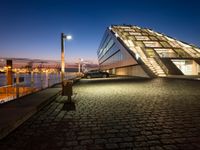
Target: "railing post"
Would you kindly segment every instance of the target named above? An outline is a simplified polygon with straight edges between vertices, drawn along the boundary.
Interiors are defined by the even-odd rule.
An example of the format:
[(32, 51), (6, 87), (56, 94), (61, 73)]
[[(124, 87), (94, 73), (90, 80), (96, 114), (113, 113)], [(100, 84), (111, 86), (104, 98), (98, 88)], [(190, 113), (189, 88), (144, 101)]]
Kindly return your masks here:
[(48, 87), (50, 87), (50, 77), (48, 77)]
[(40, 76), (41, 77), (40, 81), (41, 79), (41, 89), (43, 89), (43, 83), (42, 72)]
[(31, 71), (31, 86), (33, 92), (34, 86), (34, 73), (35, 72)]
[(19, 74), (20, 73), (16, 72), (16, 98), (19, 98)]
[(61, 79), (62, 73), (60, 72), (59, 82), (61, 83), (62, 82)]
[(6, 88), (6, 93), (5, 91), (6, 95), (6, 99), (9, 95), (8, 94), (8, 86), (6, 86), (5, 90)]

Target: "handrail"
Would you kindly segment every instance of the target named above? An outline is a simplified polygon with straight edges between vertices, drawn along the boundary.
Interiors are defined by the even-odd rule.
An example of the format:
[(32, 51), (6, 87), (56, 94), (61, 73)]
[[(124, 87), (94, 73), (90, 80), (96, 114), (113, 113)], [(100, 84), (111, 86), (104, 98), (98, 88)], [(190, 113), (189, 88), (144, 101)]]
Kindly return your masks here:
[[(56, 84), (61, 83), (61, 79), (59, 74), (54, 76), (49, 75), (48, 78), (38, 77), (42, 79), (38, 79), (37, 82), (32, 82), (30, 77), (27, 83), (21, 83), (17, 85), (16, 84), (10, 85), (1, 86), (0, 89), (0, 104), (8, 101), (13, 100), (18, 98), (43, 89), (46, 88), (50, 87)], [(71, 79), (78, 76), (78, 74), (76, 73), (67, 73), (66, 75), (66, 79)]]

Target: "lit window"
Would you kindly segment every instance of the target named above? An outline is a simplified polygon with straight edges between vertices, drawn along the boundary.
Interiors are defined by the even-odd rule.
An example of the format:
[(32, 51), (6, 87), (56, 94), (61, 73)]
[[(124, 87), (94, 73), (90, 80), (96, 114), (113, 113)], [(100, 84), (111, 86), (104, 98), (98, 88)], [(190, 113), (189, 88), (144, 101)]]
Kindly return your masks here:
[(164, 41), (166, 40), (164, 36), (157, 36), (158, 39)]
[(189, 55), (189, 54), (182, 49), (174, 49), (178, 54), (180, 56), (184, 58), (192, 57)]
[(137, 41), (136, 44), (140, 47), (144, 47), (144, 46), (143, 42), (139, 41)]
[(175, 41), (168, 41), (168, 42), (172, 47), (177, 48), (181, 48), (181, 46)]
[(116, 26), (123, 29), (129, 29), (131, 27), (125, 26)]
[(135, 41), (136, 40), (134, 36), (128, 36), (127, 38), (130, 40), (134, 40)]
[(161, 57), (171, 57), (169, 58), (174, 57), (178, 57), (176, 53), (171, 49), (154, 49), (159, 55)]
[(135, 32), (129, 32), (130, 35), (141, 35), (141, 33)]
[(134, 37), (138, 40), (148, 40), (150, 39), (146, 36), (136, 36)]
[(155, 41), (144, 41), (145, 46), (148, 47), (161, 47), (160, 43)]
[(142, 35), (148, 36), (148, 33), (144, 33), (143, 31)]
[(124, 31), (129, 31), (127, 32), (133, 31), (134, 32), (136, 30), (129, 28), (128, 29), (124, 29)]
[(187, 51), (185, 52), (188, 52), (191, 56), (197, 58), (195, 57), (200, 57), (200, 52), (199, 54), (196, 50), (195, 52), (195, 49), (189, 48), (184, 49)]
[(134, 44), (132, 40), (127, 40), (127, 41), (129, 45), (130, 46), (134, 46)]
[(152, 36), (148, 37), (152, 40), (158, 40), (156, 37)]
[(129, 32), (123, 32), (122, 34), (126, 36), (127, 35), (129, 35)]
[(200, 49), (196, 48), (194, 48), (194, 49), (200, 53)]
[(155, 53), (153, 49), (146, 49), (146, 53), (148, 57), (155, 57)]
[(160, 42), (163, 47), (171, 47), (171, 45), (166, 42)]

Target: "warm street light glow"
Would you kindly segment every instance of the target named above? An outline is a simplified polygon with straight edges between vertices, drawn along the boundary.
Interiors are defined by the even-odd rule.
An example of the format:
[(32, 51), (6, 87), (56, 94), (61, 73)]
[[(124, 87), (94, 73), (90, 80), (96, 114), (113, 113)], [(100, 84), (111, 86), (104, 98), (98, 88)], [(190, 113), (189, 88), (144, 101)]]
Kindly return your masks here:
[(70, 36), (69, 34), (67, 37), (68, 40), (71, 40), (72, 38), (71, 34)]
[(11, 66), (5, 66), (4, 69), (11, 69)]
[(137, 60), (141, 57), (140, 56), (137, 52), (135, 55)]
[(70, 35), (64, 35), (64, 39), (69, 40), (73, 39), (72, 38), (72, 36)]
[(115, 35), (116, 37), (120, 37), (119, 36), (116, 32)]

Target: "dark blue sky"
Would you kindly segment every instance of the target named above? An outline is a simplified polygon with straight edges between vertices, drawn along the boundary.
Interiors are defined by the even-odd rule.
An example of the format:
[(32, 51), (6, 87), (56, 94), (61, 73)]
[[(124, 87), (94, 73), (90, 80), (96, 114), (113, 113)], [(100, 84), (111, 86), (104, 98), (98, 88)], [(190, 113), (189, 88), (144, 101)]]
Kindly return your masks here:
[(97, 60), (96, 52), (104, 32), (106, 28), (111, 24), (131, 24), (150, 28), (156, 31), (161, 32), (186, 42), (200, 46), (200, 17), (199, 4), (198, 0), (141, 0), (139, 1), (129, 0), (62, 0), (1, 0), (0, 7), (0, 57), (21, 57), (30, 58), (53, 59), (60, 60), (60, 33), (62, 32), (70, 34), (73, 36), (73, 40), (66, 43), (66, 58), (69, 60), (76, 60), (80, 58)]

